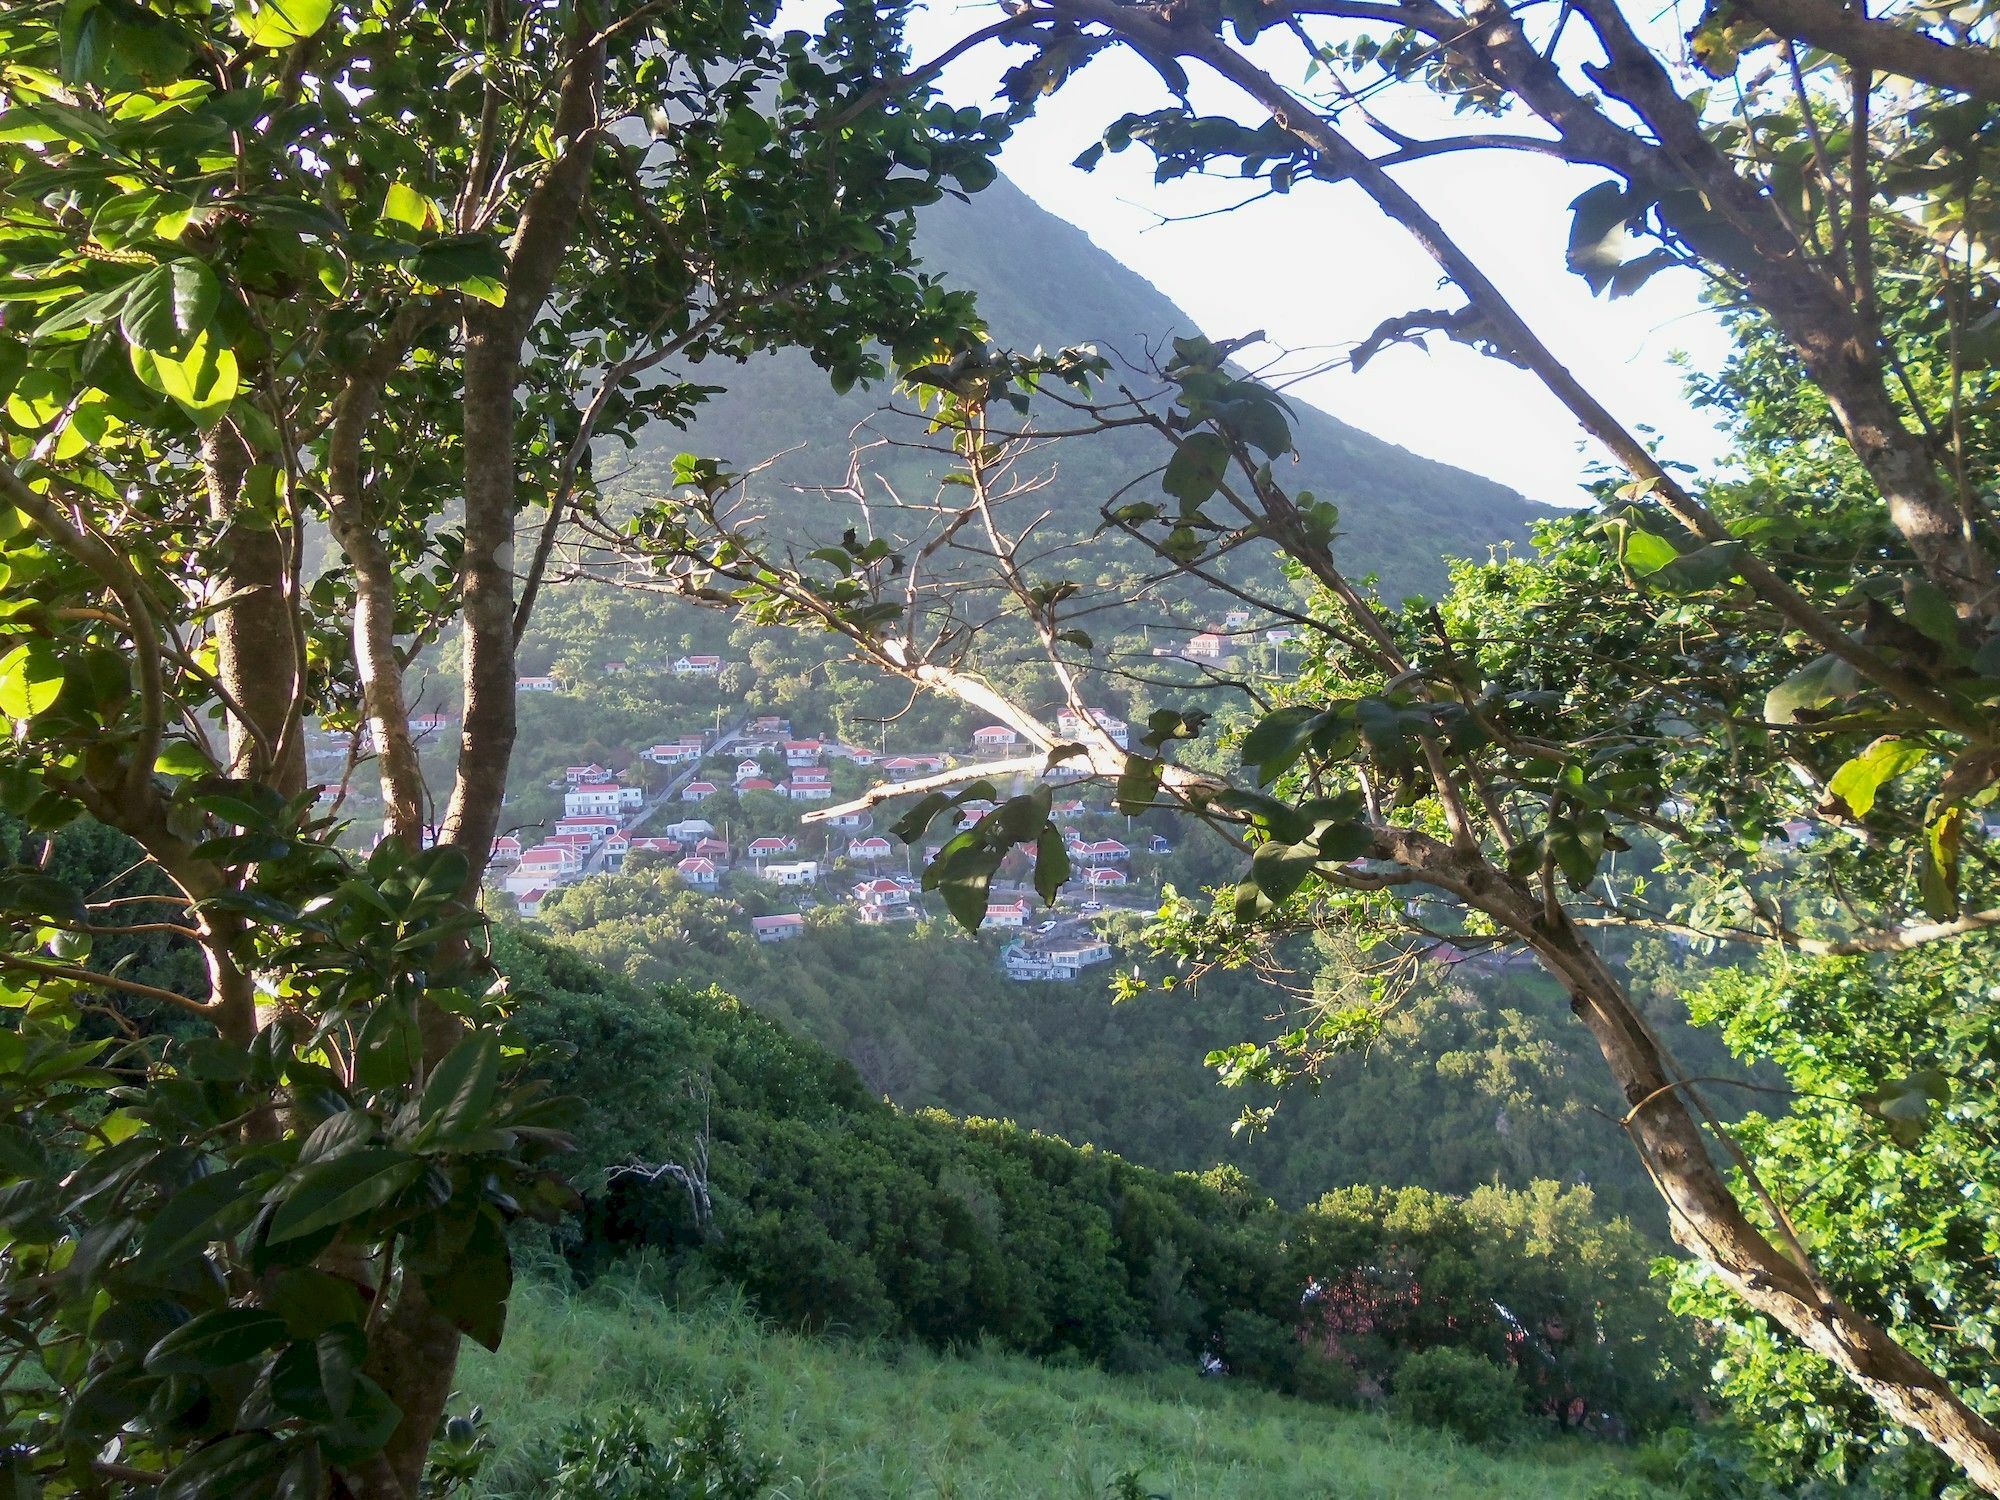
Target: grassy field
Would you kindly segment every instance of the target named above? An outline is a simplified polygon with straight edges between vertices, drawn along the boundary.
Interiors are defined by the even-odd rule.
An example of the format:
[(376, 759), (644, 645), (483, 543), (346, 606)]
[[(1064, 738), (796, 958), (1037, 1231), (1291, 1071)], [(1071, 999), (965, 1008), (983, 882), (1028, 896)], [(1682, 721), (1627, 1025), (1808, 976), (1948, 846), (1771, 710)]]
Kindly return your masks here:
[(499, 1446), (481, 1482), (487, 1496), (519, 1493), (526, 1449), (582, 1412), (624, 1404), (657, 1411), (717, 1390), (735, 1391), (747, 1439), (780, 1462), (782, 1500), (1100, 1500), (1120, 1473), (1137, 1470), (1147, 1492), (1188, 1500), (1582, 1500), (1606, 1481), (1623, 1479), (1620, 1495), (1636, 1494), (1609, 1453), (1578, 1444), (1552, 1442), (1494, 1456), (1379, 1416), (1335, 1410), (1182, 1373), (1125, 1378), (986, 1353), (957, 1358), (902, 1348), (871, 1348), (775, 1332), (723, 1300), (675, 1309), (631, 1281), (615, 1280), (578, 1295), (529, 1279), (517, 1286), (502, 1352), (471, 1350), (460, 1374), (464, 1399), (482, 1404)]

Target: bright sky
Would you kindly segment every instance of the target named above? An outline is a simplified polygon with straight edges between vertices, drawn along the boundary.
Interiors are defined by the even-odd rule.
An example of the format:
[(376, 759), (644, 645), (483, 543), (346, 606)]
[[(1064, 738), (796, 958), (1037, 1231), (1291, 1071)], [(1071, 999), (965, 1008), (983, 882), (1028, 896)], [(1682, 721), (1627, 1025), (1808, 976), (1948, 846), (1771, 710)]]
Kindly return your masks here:
[[(1085, 174), (1071, 160), (1120, 114), (1169, 102), (1157, 77), (1131, 54), (1114, 50), (1049, 99), (1003, 152), (1001, 167), (1036, 202), (1076, 225), (1177, 302), (1210, 334), (1223, 339), (1262, 328), (1306, 365), (1344, 350), (1389, 316), (1417, 308), (1458, 305), (1421, 249), (1353, 187), (1313, 184), (1234, 213), (1191, 221), (1184, 217), (1243, 199), (1246, 184), (1210, 179), (1153, 185), (1150, 154), (1137, 146)], [(1603, 176), (1522, 152), (1446, 155), (1397, 169), (1399, 178), (1472, 252), (1542, 336), (1628, 424), (1652, 426), (1665, 435), (1664, 457), (1705, 465), (1719, 449), (1710, 418), (1687, 407), (1671, 357), (1678, 350), (1705, 367), (1722, 359), (1726, 340), (1700, 305), (1692, 273), (1665, 273), (1622, 302), (1597, 299), (1563, 264), (1571, 199)], [(1315, 376), (1292, 391), (1355, 425), (1424, 455), (1486, 474), (1547, 503), (1581, 501), (1577, 485), (1596, 451), (1533, 377), (1436, 337), (1428, 354), (1409, 347), (1386, 350), (1357, 374), (1344, 369)], [(932, 0), (912, 28), (913, 51), (920, 61), (1000, 16), (997, 7)], [(1453, 133), (1451, 114), (1419, 86), (1400, 86), (1369, 101), (1392, 126), (1416, 137)], [(957, 103), (990, 102), (998, 75), (1026, 52), (989, 46), (954, 65), (942, 83)], [(1226, 84), (1196, 75), (1194, 102), (1215, 112), (1255, 109)], [(1297, 80), (1301, 55), (1291, 47), (1267, 60), (1283, 82)]]

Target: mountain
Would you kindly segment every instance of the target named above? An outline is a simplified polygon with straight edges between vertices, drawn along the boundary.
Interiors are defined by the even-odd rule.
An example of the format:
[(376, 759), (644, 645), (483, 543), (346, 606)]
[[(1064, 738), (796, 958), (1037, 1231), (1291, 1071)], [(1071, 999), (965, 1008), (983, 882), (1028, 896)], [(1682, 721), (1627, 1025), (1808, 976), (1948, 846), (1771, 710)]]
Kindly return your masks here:
[[(1238, 336), (1239, 329), (1201, 330), (1172, 300), (1065, 221), (1045, 211), (1004, 177), (969, 201), (943, 200), (920, 214), (918, 240), (925, 266), (975, 290), (996, 343), (1021, 349), (1091, 343), (1126, 364), (1139, 364), (1175, 332)], [(1494, 544), (1525, 541), (1532, 521), (1549, 512), (1497, 482), (1424, 458), (1363, 432), (1316, 407), (1296, 401), (1299, 462), (1280, 480), (1341, 505), (1350, 572), (1378, 572), (1388, 593), (1435, 590), (1443, 581), (1448, 556), (1481, 556)], [(738, 369), (701, 373), (701, 379), (728, 386), (703, 411), (688, 434), (660, 427), (632, 459), (629, 486), (643, 491), (659, 482), (673, 453), (692, 450), (740, 467), (787, 455), (761, 477), (759, 499), (786, 522), (821, 528), (830, 540), (851, 517), (843, 511), (837, 525), (783, 495), (786, 485), (837, 483), (846, 472), (852, 430), (878, 413), (889, 397), (885, 389), (836, 396), (804, 356), (788, 353), (757, 358)], [(1046, 496), (1066, 530), (1079, 535), (1096, 526), (1098, 507), (1112, 490), (1163, 461), (1156, 438), (1122, 434), (1061, 446), (1057, 479)], [(876, 431), (895, 430), (894, 419), (877, 418)]]

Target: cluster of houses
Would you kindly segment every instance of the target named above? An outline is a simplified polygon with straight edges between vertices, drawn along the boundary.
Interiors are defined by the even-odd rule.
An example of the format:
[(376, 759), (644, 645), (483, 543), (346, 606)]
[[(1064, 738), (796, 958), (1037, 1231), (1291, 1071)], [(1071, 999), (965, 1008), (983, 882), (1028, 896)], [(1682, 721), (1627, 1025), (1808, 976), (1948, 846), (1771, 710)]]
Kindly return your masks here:
[[(714, 679), (720, 676), (724, 663), (718, 655), (683, 655), (673, 660), (669, 667), (676, 678)], [(556, 676), (545, 674), (522, 674), (515, 677), (518, 692), (555, 693), (562, 691), (563, 684)], [(627, 663), (621, 660), (601, 662), (600, 671), (615, 676), (626, 671)]]
[(1171, 657), (1200, 662), (1219, 662), (1232, 658), (1242, 643), (1259, 637), (1270, 643), (1282, 643), (1297, 639), (1300, 632), (1294, 626), (1270, 627), (1260, 632), (1252, 628), (1252, 615), (1249, 610), (1239, 608), (1226, 611), (1219, 624), (1192, 634), (1181, 645), (1153, 647), (1152, 656)]

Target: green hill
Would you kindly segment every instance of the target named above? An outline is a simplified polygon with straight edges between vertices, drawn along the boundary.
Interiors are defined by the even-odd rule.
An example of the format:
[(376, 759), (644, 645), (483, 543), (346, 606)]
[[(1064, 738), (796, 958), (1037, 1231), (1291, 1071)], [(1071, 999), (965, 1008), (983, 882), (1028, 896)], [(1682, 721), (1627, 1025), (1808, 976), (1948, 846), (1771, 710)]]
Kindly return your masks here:
[[(1542, 1443), (1495, 1455), (1379, 1414), (1340, 1411), (1183, 1371), (1119, 1377), (991, 1352), (952, 1355), (901, 1347), (844, 1344), (775, 1331), (726, 1298), (668, 1305), (636, 1278), (615, 1278), (579, 1295), (535, 1279), (517, 1285), (508, 1338), (497, 1355), (471, 1349), (461, 1370), (462, 1400), (482, 1406), (498, 1445), (474, 1494), (518, 1500), (546, 1494), (546, 1468), (535, 1460), (535, 1442), (585, 1415), (631, 1404), (652, 1424), (683, 1402), (729, 1390), (746, 1444), (778, 1465), (772, 1500), (1102, 1500), (1132, 1493), (1182, 1500), (1585, 1500), (1608, 1491), (1625, 1500), (1661, 1493), (1621, 1475), (1621, 1457), (1598, 1445)], [(1137, 1490), (1114, 1488), (1129, 1473)]]
[[(1197, 332), (1192, 319), (1156, 288), (1003, 178), (967, 202), (943, 200), (920, 217), (919, 246), (927, 268), (976, 291), (994, 341), (1014, 349), (1094, 343), (1129, 371), (1141, 371), (1172, 334)], [(1279, 476), (1286, 484), (1341, 504), (1352, 571), (1378, 571), (1390, 593), (1433, 589), (1443, 580), (1446, 557), (1483, 555), (1490, 545), (1525, 540), (1530, 522), (1545, 511), (1499, 483), (1409, 453), (1303, 403), (1296, 403), (1299, 464)], [(687, 434), (660, 427), (622, 465), (618, 486), (643, 494), (661, 487), (672, 454), (691, 450), (739, 467), (786, 455), (760, 479), (755, 498), (771, 516), (834, 539), (855, 513), (788, 492), (787, 484), (839, 482), (846, 472), (852, 432), (877, 414), (890, 395), (885, 389), (836, 396), (806, 358), (790, 353), (756, 358), (739, 370), (702, 371), (702, 379), (727, 388), (700, 412)], [(1121, 434), (1068, 444), (1059, 453), (1057, 478), (1044, 497), (1070, 532), (1087, 531), (1097, 523), (1097, 507), (1116, 487), (1162, 461), (1155, 439)], [(905, 496), (921, 495), (923, 470), (906, 458), (874, 454), (869, 465), (894, 475)], [(874, 428), (914, 437), (918, 426), (882, 417)], [(1227, 338), (1249, 330), (1201, 330)]]

